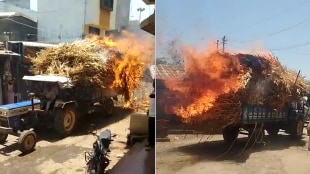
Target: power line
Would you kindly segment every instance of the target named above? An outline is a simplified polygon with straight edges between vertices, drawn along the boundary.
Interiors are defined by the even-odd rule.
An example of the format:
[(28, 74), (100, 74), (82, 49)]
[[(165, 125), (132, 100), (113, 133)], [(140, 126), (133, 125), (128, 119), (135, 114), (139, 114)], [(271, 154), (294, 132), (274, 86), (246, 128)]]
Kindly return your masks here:
[[(261, 38), (268, 37), (269, 37), (283, 32), (291, 29), (295, 27), (305, 23), (309, 21), (310, 21), (310, 18), (308, 18), (304, 20), (295, 24), (280, 30), (269, 34)], [(260, 38), (255, 38), (257, 39), (252, 39), (244, 41), (239, 42), (241, 43), (244, 43), (254, 41)]]
[(273, 51), (282, 50), (291, 49), (304, 46), (309, 45), (310, 45), (310, 42), (306, 42), (306, 43), (295, 45), (287, 47), (280, 48), (272, 49), (269, 51)]
[[(247, 27), (246, 28), (248, 29), (258, 25), (259, 24), (261, 24), (280, 15), (281, 14), (283, 14), (285, 12), (286, 15), (288, 11), (291, 10), (296, 9), (300, 7), (304, 7), (303, 5), (310, 3), (310, 1), (306, 0), (308, 1), (302, 2), (304, 3), (299, 3), (299, 4), (293, 7), (290, 7), (283, 9), (277, 13), (275, 13), (272, 15), (268, 17), (262, 19), (257, 22), (253, 23), (255, 24), (250, 25)], [(226, 34), (228, 35), (232, 34), (230, 33)]]
[(297, 26), (305, 23), (309, 21), (310, 21), (310, 18), (308, 18), (291, 26), (278, 31), (273, 33), (269, 34), (269, 36), (275, 35), (288, 30), (293, 28)]

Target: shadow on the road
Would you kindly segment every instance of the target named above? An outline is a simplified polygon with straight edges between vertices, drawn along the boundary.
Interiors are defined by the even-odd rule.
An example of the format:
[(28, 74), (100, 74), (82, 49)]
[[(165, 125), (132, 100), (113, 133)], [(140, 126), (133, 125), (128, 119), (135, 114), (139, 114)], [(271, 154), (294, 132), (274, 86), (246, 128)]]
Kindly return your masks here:
[(176, 151), (180, 151), (203, 160), (221, 161), (228, 160), (243, 163), (248, 159), (251, 153), (263, 151), (281, 150), (286, 149), (293, 146), (298, 147), (302, 147), (307, 143), (302, 140), (296, 140), (292, 139), (289, 135), (279, 135), (276, 137), (272, 137), (266, 136), (265, 144), (259, 145), (254, 146), (249, 144), (246, 146), (248, 139), (247, 137), (243, 138), (239, 138), (234, 144), (228, 144), (221, 140), (211, 141), (188, 145), (179, 147), (174, 150)]
[[(125, 109), (121, 107), (115, 107), (114, 114), (108, 117), (104, 116), (104, 114), (99, 113), (88, 115), (83, 116), (79, 121), (76, 126), (76, 128), (74, 132), (71, 136), (75, 136), (86, 135), (90, 129), (90, 125), (92, 124), (96, 125), (96, 129), (98, 129), (103, 128), (119, 121), (125, 118), (131, 113), (133, 112), (133, 111), (129, 109)], [(62, 139), (53, 129), (49, 128), (37, 128), (36, 127), (35, 132), (37, 135), (37, 142), (42, 141), (42, 140), (50, 142), (54, 142), (58, 141)], [(15, 142), (8, 142), (4, 143), (0, 149), (0, 154), (2, 155), (6, 155), (18, 149), (17, 141), (19, 137), (14, 137), (17, 139), (13, 141)], [(113, 130), (111, 130), (112, 132), (113, 134)]]
[[(87, 134), (90, 129), (90, 125), (93, 124), (96, 126), (96, 129), (100, 129), (108, 126), (119, 121), (124, 119), (125, 118), (130, 114), (133, 113), (133, 110), (129, 109), (125, 109), (120, 107), (116, 107), (112, 116), (106, 116), (102, 113), (98, 113), (90, 115), (87, 115), (82, 118), (77, 126), (77, 128), (72, 136), (77, 136)], [(111, 130), (111, 131), (113, 135), (113, 130)]]
[[(108, 117), (103, 113), (98, 113), (86, 115), (82, 116), (78, 122), (74, 131), (71, 137), (74, 136), (86, 135), (90, 129), (90, 125), (92, 124), (96, 125), (96, 129), (98, 129), (103, 128), (119, 121), (125, 118), (131, 113), (133, 112), (133, 111), (129, 109), (125, 109), (121, 107), (115, 107), (114, 114)], [(51, 142), (55, 142), (61, 140), (62, 138), (52, 129), (40, 128), (36, 130), (38, 141), (43, 140)], [(113, 134), (113, 130), (111, 130), (112, 132)]]
[(0, 154), (6, 156), (10, 156), (8, 154), (14, 151), (18, 148), (16, 143), (9, 145), (4, 144), (1, 146), (5, 146), (4, 147), (0, 149)]

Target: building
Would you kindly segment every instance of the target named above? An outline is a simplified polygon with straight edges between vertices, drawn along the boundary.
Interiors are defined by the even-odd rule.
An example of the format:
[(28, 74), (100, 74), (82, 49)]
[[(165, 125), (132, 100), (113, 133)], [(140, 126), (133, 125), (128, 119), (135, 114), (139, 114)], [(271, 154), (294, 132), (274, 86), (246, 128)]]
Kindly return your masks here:
[[(19, 40), (30, 41), (37, 41), (37, 20), (33, 18), (22, 13), (14, 12), (0, 12), (0, 24), (1, 22), (0, 29), (0, 42), (9, 41), (7, 40), (15, 41)], [(23, 24), (25, 25), (20, 25)]]
[(21, 55), (12, 52), (4, 48), (4, 44), (0, 43), (0, 105), (6, 104), (15, 102), (14, 101), (14, 79), (16, 74), (16, 70), (12, 71), (11, 66), (13, 67), (18, 65), (18, 60), (20, 56)]
[[(147, 18), (141, 22), (140, 27), (143, 30), (153, 35), (155, 35), (155, 10), (154, 13)], [(145, 4), (149, 5), (153, 5), (155, 4), (155, 0), (142, 0), (146, 3)]]
[[(8, 1), (0, 2), (1, 7), (6, 7), (0, 10), (0, 11), (15, 12), (22, 12), (27, 15), (35, 18), (38, 22), (37, 29), (38, 27), (38, 33), (37, 37), (39, 42), (57, 43), (64, 42), (71, 42), (80, 39), (89, 34), (105, 35), (107, 31), (118, 29), (120, 29), (129, 25), (129, 20), (130, 0), (68, 0), (64, 1), (60, 0), (38, 0), (36, 6), (36, 11), (30, 9), (32, 0), (16, 0), (15, 5)], [(29, 8), (26, 4), (30, 3)]]

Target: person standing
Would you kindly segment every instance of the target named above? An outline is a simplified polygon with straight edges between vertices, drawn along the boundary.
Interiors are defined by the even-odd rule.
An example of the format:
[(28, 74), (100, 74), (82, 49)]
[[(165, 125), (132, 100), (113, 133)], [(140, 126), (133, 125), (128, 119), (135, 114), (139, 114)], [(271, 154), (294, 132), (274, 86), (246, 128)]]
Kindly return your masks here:
[(148, 147), (145, 149), (148, 151), (155, 146), (155, 138), (156, 140), (155, 133), (155, 116), (156, 118), (155, 109), (155, 80), (153, 80), (153, 90), (151, 94), (149, 95), (150, 99), (150, 107), (148, 113)]

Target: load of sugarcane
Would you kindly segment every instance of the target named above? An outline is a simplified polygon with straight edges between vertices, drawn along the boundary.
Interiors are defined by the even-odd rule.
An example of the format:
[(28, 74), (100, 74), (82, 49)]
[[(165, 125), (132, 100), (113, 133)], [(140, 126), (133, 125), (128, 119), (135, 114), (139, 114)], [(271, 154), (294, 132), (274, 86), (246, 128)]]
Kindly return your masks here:
[(96, 36), (92, 36), (84, 39), (76, 41), (72, 43), (58, 45), (55, 47), (45, 49), (39, 52), (35, 57), (31, 58), (32, 66), (31, 72), (37, 75), (41, 74), (48, 75), (55, 75), (69, 77), (74, 85), (82, 87), (95, 86), (103, 88), (108, 88), (112, 89), (119, 94), (123, 95), (126, 101), (130, 100), (132, 91), (136, 88), (139, 83), (141, 75), (142, 75), (144, 66), (137, 52), (130, 52), (130, 49), (126, 52), (122, 52), (118, 50), (116, 43), (109, 38), (98, 37)]
[[(217, 52), (204, 58), (211, 60), (207, 61), (201, 60), (190, 65), (196, 67), (186, 71), (186, 76), (180, 84), (183, 88), (179, 87), (173, 93), (184, 100), (177, 104), (172, 104), (175, 114), (181, 117), (183, 122), (195, 125), (202, 124), (206, 121), (216, 121), (223, 122), (223, 126), (228, 123), (239, 122), (241, 118), (242, 104), (255, 105), (267, 105), (276, 109), (280, 109), (290, 102), (297, 101), (306, 94), (307, 88), (306, 80), (298, 73), (283, 66), (276, 58), (271, 55), (259, 55), (219, 53)], [(233, 84), (228, 89), (229, 83)], [(176, 87), (170, 87), (170, 89), (176, 89)], [(216, 71), (212, 69), (217, 69)], [(189, 90), (184, 90), (186, 88)]]

